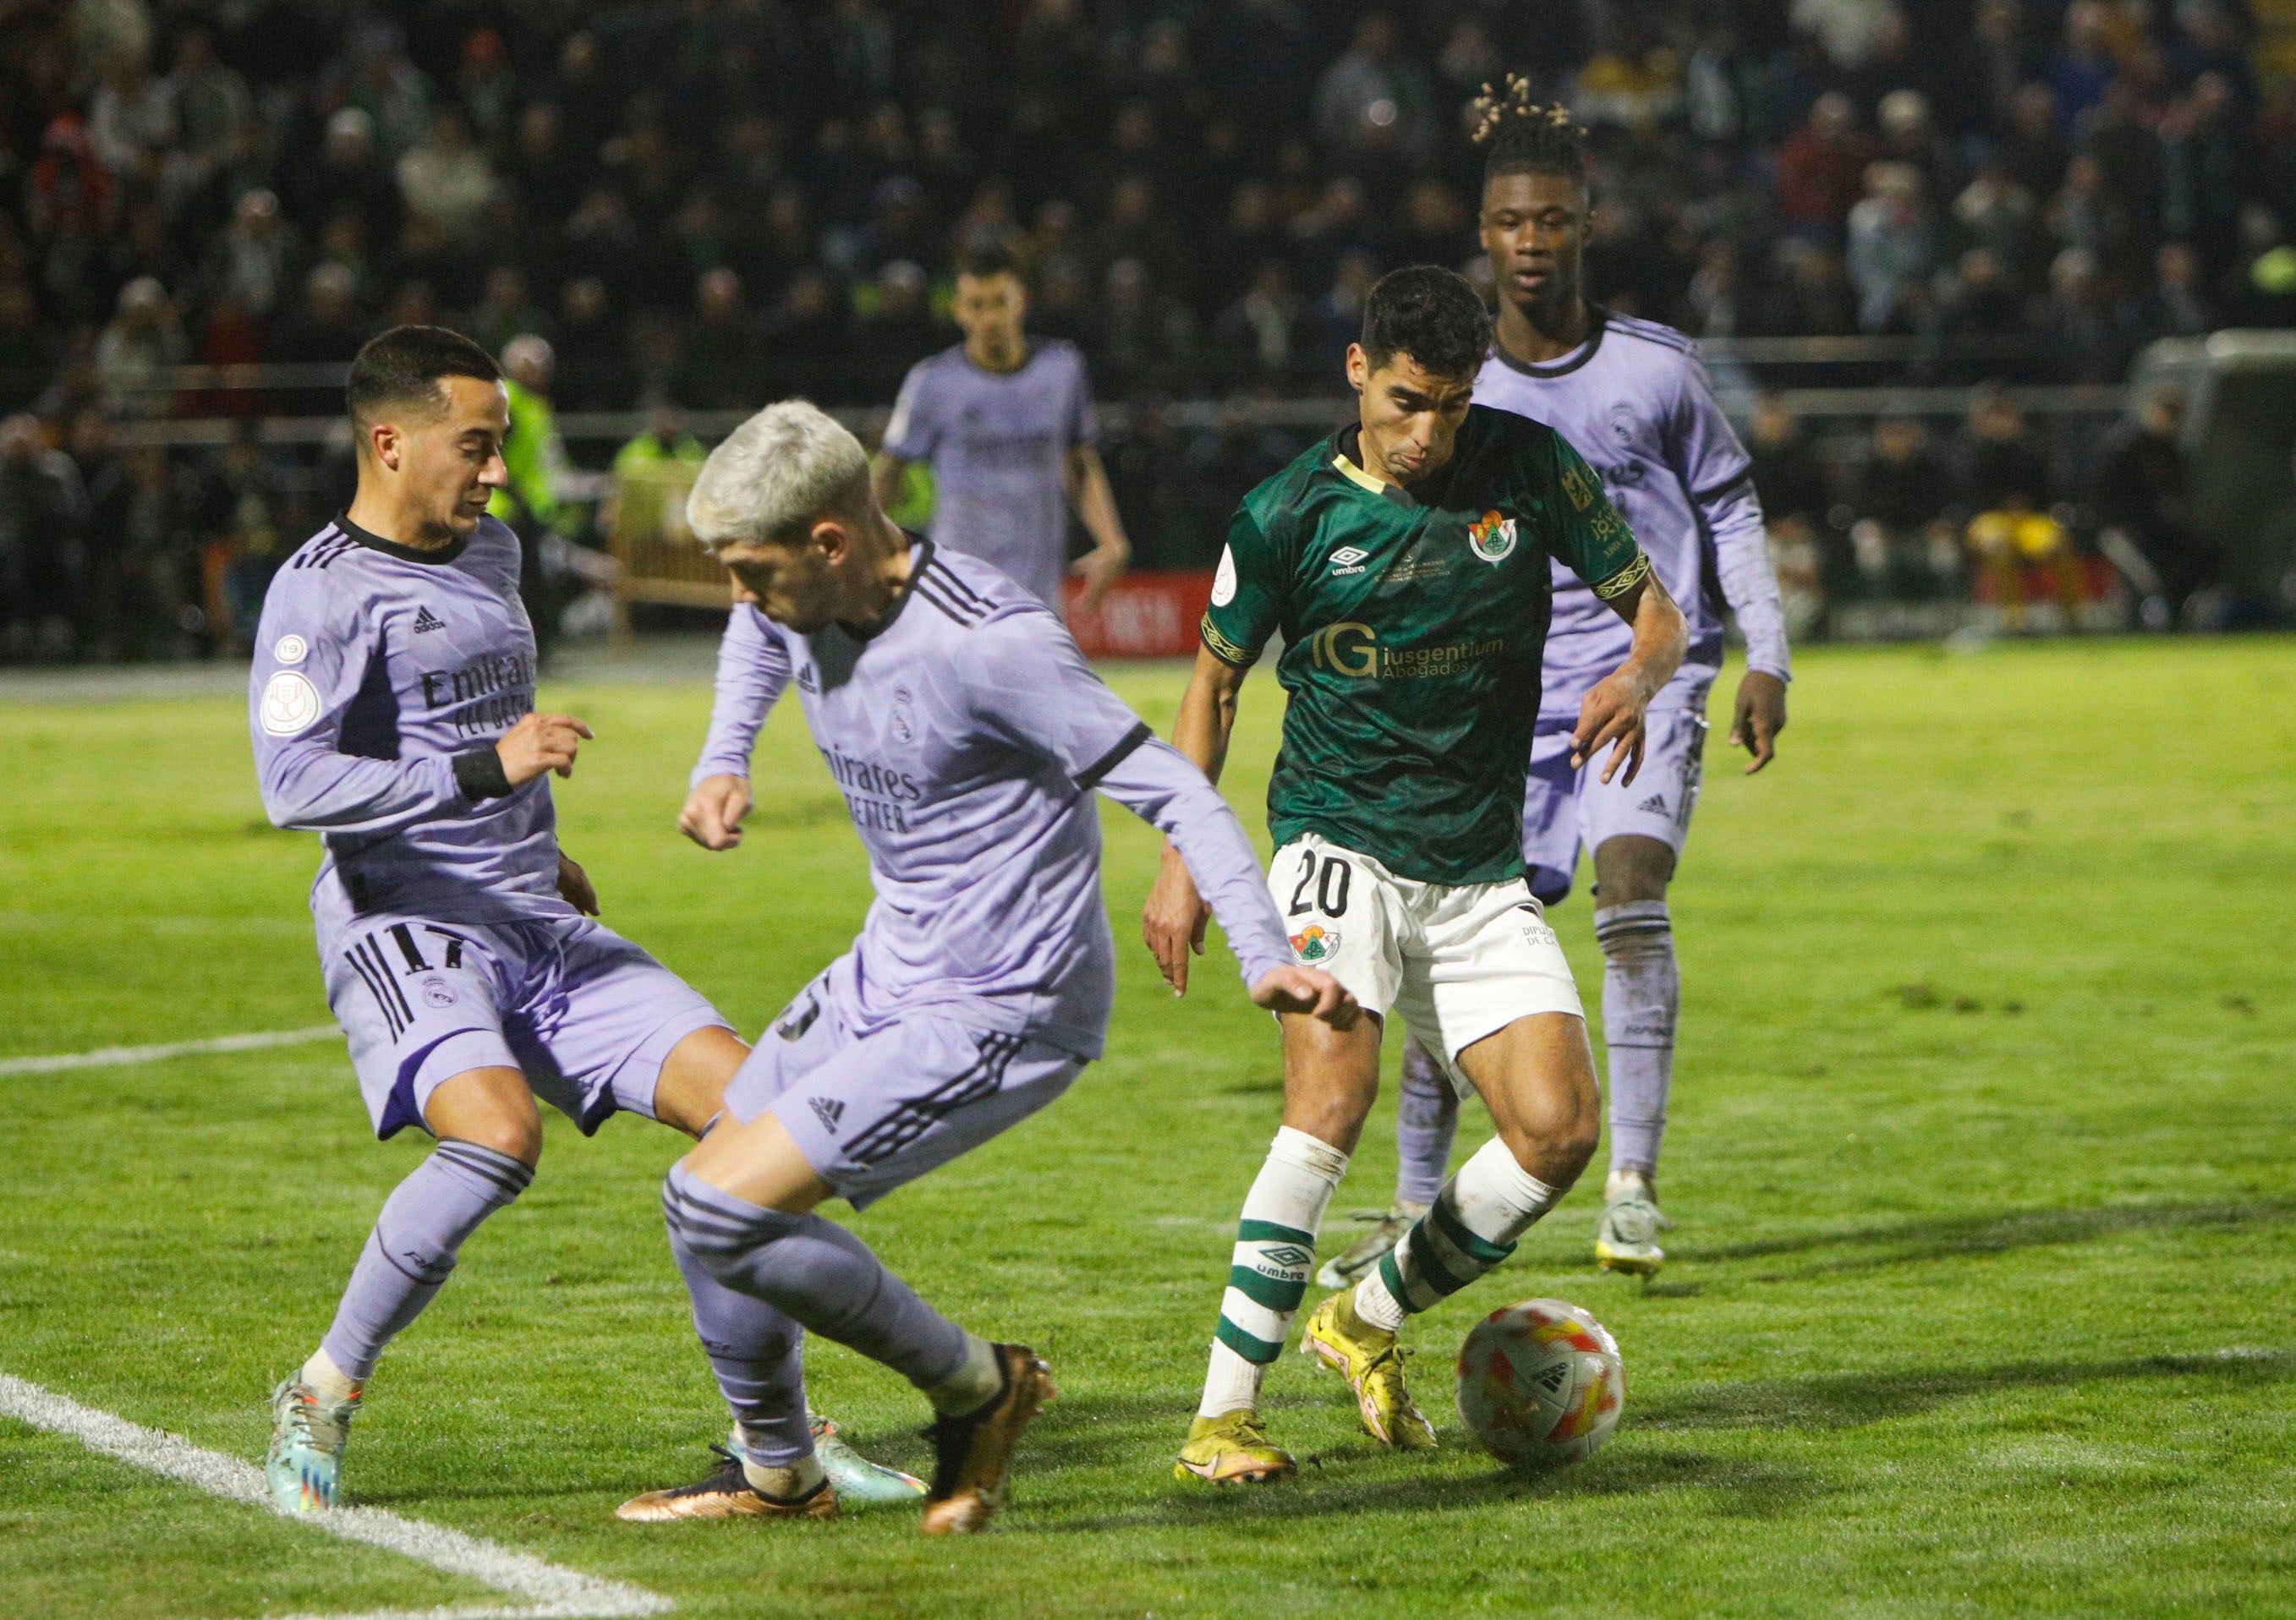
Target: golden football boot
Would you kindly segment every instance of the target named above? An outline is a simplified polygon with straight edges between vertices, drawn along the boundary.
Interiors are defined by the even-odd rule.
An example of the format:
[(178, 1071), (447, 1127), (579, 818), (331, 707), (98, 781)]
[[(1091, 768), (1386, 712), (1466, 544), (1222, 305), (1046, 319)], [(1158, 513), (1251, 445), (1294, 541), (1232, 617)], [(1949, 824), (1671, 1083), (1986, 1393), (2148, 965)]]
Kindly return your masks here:
[(1059, 1395), (1046, 1362), (1025, 1346), (1000, 1343), (994, 1347), (1004, 1379), (999, 1394), (973, 1412), (961, 1416), (938, 1415), (930, 1432), (936, 1449), (936, 1467), (921, 1528), (927, 1534), (970, 1534), (983, 1529), (996, 1510), (1009, 1500), (1013, 1444), (1045, 1404)]
[(749, 1482), (741, 1455), (729, 1448), (713, 1444), (710, 1449), (721, 1459), (722, 1466), (703, 1479), (682, 1486), (652, 1492), (626, 1501), (616, 1510), (616, 1518), (635, 1522), (662, 1522), (685, 1519), (718, 1519), (746, 1517), (834, 1519), (840, 1515), (836, 1488), (826, 1477), (808, 1494), (788, 1501), (766, 1495)]
[(1192, 1423), (1188, 1437), (1175, 1464), (1175, 1477), (1201, 1479), (1217, 1485), (1231, 1483), (1272, 1483), (1294, 1477), (1298, 1469), (1291, 1454), (1268, 1442), (1256, 1411), (1244, 1407), (1216, 1417), (1197, 1416)]
[(1362, 1428), (1382, 1444), (1404, 1451), (1432, 1451), (1439, 1445), (1432, 1426), (1412, 1400), (1406, 1386), (1402, 1350), (1394, 1334), (1361, 1322), (1351, 1307), (1351, 1289), (1326, 1297), (1309, 1316), (1302, 1333), (1300, 1353), (1312, 1355), (1342, 1376), (1357, 1397)]

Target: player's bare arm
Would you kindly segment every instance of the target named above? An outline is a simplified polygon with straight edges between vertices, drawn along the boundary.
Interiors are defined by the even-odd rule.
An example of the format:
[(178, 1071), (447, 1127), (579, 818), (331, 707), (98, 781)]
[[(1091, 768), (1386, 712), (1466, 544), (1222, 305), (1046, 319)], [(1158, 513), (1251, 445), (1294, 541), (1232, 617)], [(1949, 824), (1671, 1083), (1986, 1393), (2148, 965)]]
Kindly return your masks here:
[(1624, 783), (1632, 783), (1643, 759), (1648, 705), (1677, 671), (1688, 648), (1685, 619), (1654, 572), (1610, 601), (1611, 608), (1635, 629), (1633, 650), (1622, 665), (1587, 694), (1573, 740), (1572, 765), (1582, 766), (1607, 744), (1611, 750), (1601, 778), (1607, 783), (1624, 765)]
[(594, 887), (582, 866), (561, 850), (558, 858), (557, 889), (562, 897), (583, 915), (596, 917), (602, 913)]
[(1768, 671), (1750, 670), (1742, 676), (1736, 691), (1728, 740), (1731, 746), (1743, 748), (1751, 757), (1744, 769), (1746, 775), (1760, 772), (1775, 757), (1775, 738), (1786, 724), (1786, 683)]
[[(1177, 994), (1185, 995), (1191, 953), (1202, 955), (1210, 912), (1177, 849), (1167, 841), (1159, 874), (1143, 912), (1144, 937), (1166, 979)], [(1191, 680), (1180, 705), (1173, 739), (1174, 746), (1218, 785), (1237, 716), (1240, 689), (1249, 670), (1231, 666), (1200, 646)]]
[(1127, 569), (1131, 553), (1102, 458), (1092, 445), (1077, 445), (1067, 450), (1063, 468), (1070, 500), (1095, 543), (1095, 549), (1071, 565), (1070, 572), (1085, 579), (1086, 587), (1080, 604), (1086, 611), (1095, 608)]
[(752, 795), (747, 777), (726, 773), (709, 776), (693, 789), (678, 818), (678, 829), (703, 848), (718, 852), (733, 849), (742, 841), (742, 823), (752, 806)]

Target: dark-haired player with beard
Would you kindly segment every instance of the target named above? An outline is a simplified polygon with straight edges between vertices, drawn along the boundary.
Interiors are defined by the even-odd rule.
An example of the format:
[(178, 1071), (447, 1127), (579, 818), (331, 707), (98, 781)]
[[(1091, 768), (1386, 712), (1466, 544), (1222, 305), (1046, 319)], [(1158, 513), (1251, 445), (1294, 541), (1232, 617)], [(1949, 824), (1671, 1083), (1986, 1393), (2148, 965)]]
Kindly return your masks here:
[[(1285, 1015), (1283, 1123), (1245, 1200), (1201, 1405), (1176, 1470), (1212, 1483), (1288, 1477), (1295, 1463), (1265, 1435), (1257, 1411), (1261, 1375), (1282, 1350), (1310, 1274), (1316, 1230), (1376, 1094), (1383, 1018), (1395, 1009), (1456, 1080), (1485, 1098), (1498, 1133), (1450, 1179), (1379, 1268), (1313, 1312), (1301, 1345), (1348, 1380), (1367, 1433), (1398, 1449), (1431, 1450), (1435, 1434), (1406, 1390), (1397, 1336), (1405, 1320), (1486, 1273), (1574, 1182), (1596, 1145), (1599, 1099), (1583, 1015), (1569, 967), (1526, 878), (1520, 843), (1524, 773), (1538, 700), (1554, 560), (1567, 565), (1627, 628), (1627, 650), (1584, 696), (1570, 746), (1575, 761), (1604, 776), (1632, 780), (1642, 756), (1645, 709), (1681, 662), (1685, 620), (1585, 463), (1556, 431), (1470, 401), (1489, 344), (1489, 317), (1471, 286), (1453, 271), (1423, 265), (1393, 272), (1373, 287), (1347, 364), (1359, 417), (1249, 494), (1232, 523), (1174, 742), (1216, 779), (1224, 763), (1243, 679), (1272, 634), (1283, 634), (1277, 677), (1291, 697), (1267, 798), (1275, 854), (1269, 881), (1300, 961), (1326, 970), (1373, 1015), (1345, 1031)], [(1169, 983), (1185, 992), (1189, 955), (1202, 949), (1205, 908), (1179, 856), (1168, 846), (1143, 928)]]
[[(1595, 1253), (1603, 1268), (1649, 1277), (1663, 1264), (1655, 1178), (1671, 1083), (1680, 986), (1667, 893), (1700, 791), (1708, 696), (1723, 660), (1723, 605), (1734, 610), (1747, 643), (1747, 670), (1737, 690), (1728, 740), (1751, 753), (1750, 773), (1768, 765), (1785, 719), (1790, 664), (1779, 593), (1748, 457), (1716, 402), (1691, 340), (1670, 327), (1609, 311), (1586, 298), (1581, 261), (1594, 209), (1584, 136), (1563, 108), (1534, 103), (1527, 81), (1513, 77), (1479, 102), (1476, 138), (1487, 154), (1480, 232), (1500, 297), (1494, 348), (1473, 391), (1476, 402), (1551, 425), (1588, 459), (1687, 618), (1691, 642), (1682, 667), (1650, 705), (1647, 765), (1633, 783), (1587, 768), (1573, 749), (1582, 700), (1625, 655), (1629, 638), (1590, 583), (1558, 557), (1540, 712), (1530, 751), (1521, 848), (1535, 891), (1551, 905), (1570, 892), (1581, 848), (1594, 852), (1596, 938), (1605, 960), (1603, 994), (1611, 1151)], [(1400, 1101), (1397, 1201), (1374, 1230), (1325, 1267), (1321, 1280), (1334, 1287), (1368, 1272), (1436, 1195), (1448, 1169), (1459, 1100), (1430, 1053), (1414, 1045), (1406, 1051)]]

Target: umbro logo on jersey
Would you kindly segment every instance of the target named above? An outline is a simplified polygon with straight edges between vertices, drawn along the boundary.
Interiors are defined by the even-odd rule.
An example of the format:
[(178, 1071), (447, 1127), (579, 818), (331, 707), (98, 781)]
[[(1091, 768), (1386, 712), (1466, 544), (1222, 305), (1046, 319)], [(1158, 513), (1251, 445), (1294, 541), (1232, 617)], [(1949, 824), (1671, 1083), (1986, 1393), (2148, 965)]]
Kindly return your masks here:
[(418, 610), (413, 627), (415, 634), (447, 628), (446, 621), (432, 614), (427, 606), (421, 606)]
[(824, 1128), (833, 1134), (845, 1108), (842, 1100), (815, 1097), (808, 1100), (809, 1105)]
[(1352, 546), (1344, 546), (1331, 552), (1332, 577), (1362, 574), (1365, 570), (1364, 564), (1369, 554), (1366, 551)]
[(1668, 813), (1668, 806), (1662, 795), (1652, 795), (1636, 806), (1641, 813), (1664, 814)]

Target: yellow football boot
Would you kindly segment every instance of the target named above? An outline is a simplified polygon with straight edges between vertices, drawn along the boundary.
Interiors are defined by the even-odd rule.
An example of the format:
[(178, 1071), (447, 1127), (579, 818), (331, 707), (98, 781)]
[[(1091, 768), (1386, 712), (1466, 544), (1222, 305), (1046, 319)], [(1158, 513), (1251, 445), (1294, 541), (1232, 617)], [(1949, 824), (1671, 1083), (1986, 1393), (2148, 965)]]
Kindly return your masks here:
[(1300, 1353), (1313, 1355), (1343, 1377), (1357, 1397), (1362, 1428), (1382, 1444), (1403, 1451), (1432, 1451), (1439, 1445), (1432, 1426), (1413, 1402), (1406, 1387), (1402, 1351), (1394, 1334), (1362, 1322), (1352, 1308), (1350, 1289), (1326, 1297), (1309, 1316), (1302, 1333)]
[(1199, 1415), (1193, 1420), (1188, 1438), (1175, 1465), (1175, 1477), (1201, 1479), (1218, 1485), (1234, 1482), (1269, 1483), (1290, 1478), (1296, 1475), (1296, 1464), (1289, 1453), (1267, 1442), (1257, 1412), (1248, 1407), (1210, 1418)]

